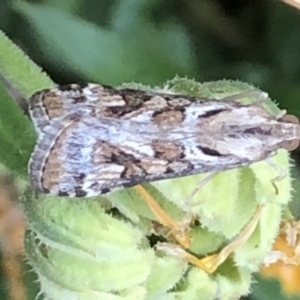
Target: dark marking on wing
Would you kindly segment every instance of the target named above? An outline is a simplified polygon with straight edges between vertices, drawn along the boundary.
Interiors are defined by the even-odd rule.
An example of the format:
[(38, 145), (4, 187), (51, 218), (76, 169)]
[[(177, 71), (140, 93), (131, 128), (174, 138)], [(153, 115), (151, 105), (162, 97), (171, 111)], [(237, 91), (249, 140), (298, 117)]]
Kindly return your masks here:
[(180, 159), (184, 159), (186, 155), (185, 156), (184, 150), (184, 146), (182, 146), (183, 150), (180, 154), (179, 157)]
[(143, 178), (147, 176), (148, 174), (146, 170), (139, 164), (137, 162), (137, 164), (129, 162), (124, 165), (124, 167), (125, 167), (123, 172), (120, 174), (120, 178), (125, 179), (130, 179), (134, 177)]
[(87, 87), (88, 84), (63, 84), (65, 85), (60, 85), (56, 88), (59, 89), (61, 91), (77, 91), (82, 92), (82, 90), (86, 87)]
[(108, 188), (104, 188), (102, 189), (101, 190), (101, 194), (105, 194), (110, 192), (111, 190)]
[(33, 94), (30, 98), (30, 104), (31, 102), (33, 107), (36, 103), (36, 102), (40, 102), (40, 98), (39, 100), (41, 94), (43, 94), (43, 95), (48, 93), (48, 91), (49, 93), (51, 89), (45, 89), (41, 91), (39, 91)]
[(107, 110), (109, 110), (114, 114), (120, 117), (121, 117), (133, 111), (133, 110), (137, 110), (142, 107), (143, 107), (143, 103), (141, 102), (135, 101), (135, 103), (133, 104), (128, 104), (124, 106), (120, 106), (108, 107)]
[(104, 92), (109, 94), (113, 97), (114, 96), (118, 96), (122, 97), (122, 98), (126, 104), (126, 105), (112, 107), (108, 108), (112, 111), (112, 113), (119, 115), (117, 116), (122, 116), (127, 114), (133, 111), (143, 107), (145, 103), (146, 102), (152, 99), (153, 95), (147, 93), (143, 91), (132, 89), (115, 89), (111, 87), (107, 86), (103, 86), (104, 90)]
[(198, 146), (196, 147), (200, 150), (205, 154), (211, 156), (218, 156), (216, 157), (225, 156), (223, 155), (219, 152), (215, 150), (211, 149), (207, 147)]
[(208, 118), (212, 116), (216, 115), (226, 110), (227, 109), (217, 109), (209, 111), (208, 111), (203, 114), (199, 115), (198, 118)]
[[(104, 92), (109, 94), (112, 96), (117, 96), (115, 95), (121, 96), (126, 103), (126, 106), (117, 106), (110, 108), (112, 112), (120, 116), (126, 115), (126, 114), (143, 107), (147, 101), (151, 101), (154, 97), (158, 96), (161, 97), (168, 102), (175, 99), (187, 101), (187, 100), (193, 103), (202, 103), (207, 101), (207, 99), (194, 97), (185, 95), (173, 94), (154, 92), (128, 88), (120, 89), (116, 89), (106, 85), (102, 85)], [(190, 105), (190, 103), (186, 103), (181, 105), (177, 107), (174, 107), (173, 104), (167, 103), (167, 105), (170, 105), (170, 109), (174, 111), (174, 110), (183, 111), (185, 107)]]
[(169, 143), (162, 141), (153, 141), (152, 145), (154, 152), (154, 158), (161, 159), (163, 159), (169, 162), (172, 162), (184, 159), (185, 155), (184, 151), (184, 147), (182, 144), (174, 142), (170, 143)]
[(168, 167), (167, 168), (165, 172), (165, 174), (170, 174), (174, 173), (174, 170), (172, 168)]
[(83, 182), (86, 176), (84, 173), (80, 173), (79, 175), (75, 176), (73, 176), (74, 179), (77, 184), (79, 185), (83, 184)]
[(263, 135), (268, 136), (272, 134), (272, 128), (268, 128), (268, 130), (264, 130), (263, 128), (259, 127), (254, 127), (246, 129), (242, 132), (245, 134), (252, 134)]
[(119, 165), (124, 165), (129, 162), (135, 164), (140, 162), (140, 159), (136, 159), (133, 155), (125, 153), (126, 152), (120, 151), (117, 153), (112, 153), (111, 156), (111, 162), (112, 162)]
[(69, 193), (64, 191), (59, 190), (58, 195), (58, 196), (63, 197), (68, 197), (69, 195)]
[(83, 89), (88, 85), (86, 84), (65, 84), (67, 85), (62, 85), (58, 86), (58, 89), (63, 92), (74, 92), (74, 94), (72, 94), (72, 99), (74, 104), (87, 102), (87, 98), (86, 97), (83, 93)]
[(85, 197), (87, 194), (87, 192), (83, 190), (82, 189), (80, 186), (76, 186), (75, 189), (75, 196), (78, 197)]
[(75, 104), (79, 103), (83, 103), (87, 102), (87, 98), (83, 95), (82, 94), (77, 96), (74, 96), (73, 99), (74, 100), (73, 103)]
[(157, 117), (158, 116), (162, 115), (168, 112), (175, 112), (177, 111), (182, 113), (183, 114), (184, 114), (186, 110), (185, 107), (181, 106), (176, 106), (178, 107), (166, 107), (159, 110), (153, 112), (152, 117), (153, 118)]

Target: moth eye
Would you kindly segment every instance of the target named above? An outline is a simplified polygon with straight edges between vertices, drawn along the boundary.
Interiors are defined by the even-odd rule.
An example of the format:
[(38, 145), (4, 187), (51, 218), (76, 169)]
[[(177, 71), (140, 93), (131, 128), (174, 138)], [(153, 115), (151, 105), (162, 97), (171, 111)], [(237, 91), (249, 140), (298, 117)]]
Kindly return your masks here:
[(280, 117), (280, 121), (288, 123), (299, 124), (299, 119), (295, 116), (293, 115), (288, 114), (284, 115), (281, 119)]
[(288, 151), (292, 151), (298, 148), (300, 143), (300, 141), (298, 140), (291, 140), (289, 141), (285, 141), (281, 143), (280, 142), (280, 146)]

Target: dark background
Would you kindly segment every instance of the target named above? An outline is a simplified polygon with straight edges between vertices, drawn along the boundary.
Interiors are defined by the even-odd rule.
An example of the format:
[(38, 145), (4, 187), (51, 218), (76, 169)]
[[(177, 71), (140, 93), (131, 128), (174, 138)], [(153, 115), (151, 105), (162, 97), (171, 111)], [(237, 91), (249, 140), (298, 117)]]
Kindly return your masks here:
[[(94, 82), (113, 85), (134, 81), (152, 85), (160, 84), (176, 75), (185, 76), (201, 81), (208, 81), (222, 79), (236, 79), (250, 83), (269, 93), (271, 97), (290, 113), (300, 117), (300, 11), (278, 1), (254, 0), (197, 0), (48, 0), (24, 1), (0, 0), (0, 28), (18, 45), (59, 84), (74, 82)], [(258, 284), (254, 284), (251, 299), (285, 299), (279, 292), (280, 288), (277, 283), (262, 281)], [(7, 289), (5, 272), (3, 272), (0, 298), (5, 299), (2, 289)], [(295, 200), (292, 208), (298, 216), (299, 206)], [(294, 159), (298, 161), (299, 152), (294, 152)], [(299, 186), (296, 179), (295, 188)], [(30, 291), (32, 283), (28, 283)]]

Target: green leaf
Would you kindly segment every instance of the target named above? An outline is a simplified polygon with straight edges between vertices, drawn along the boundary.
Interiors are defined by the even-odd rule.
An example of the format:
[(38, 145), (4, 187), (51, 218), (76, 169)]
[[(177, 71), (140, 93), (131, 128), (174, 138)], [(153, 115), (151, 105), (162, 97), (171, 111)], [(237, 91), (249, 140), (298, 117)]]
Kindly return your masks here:
[(36, 140), (36, 135), (29, 119), (20, 109), (7, 93), (3, 86), (0, 83), (0, 158), (0, 162), (10, 170), (22, 176), (27, 176), (27, 164)]
[[(23, 113), (28, 113), (21, 110), (16, 101), (13, 100), (6, 89), (9, 88), (11, 93), (16, 91), (24, 97), (27, 98), (37, 91), (54, 85), (45, 74), (41, 72), (40, 68), (36, 65), (16, 46), (0, 31), (0, 72), (2, 83), (0, 87), (0, 162), (10, 170), (22, 176), (27, 176), (27, 164), (30, 156), (33, 150), (36, 138), (33, 127), (28, 117)], [(5, 89), (3, 82), (7, 85)]]
[(153, 83), (158, 83), (177, 74), (192, 75), (192, 58), (187, 37), (180, 27), (174, 24), (167, 24), (162, 28), (158, 29), (148, 24), (142, 24), (129, 30), (117, 31), (105, 30), (77, 17), (52, 7), (44, 5), (37, 5), (21, 3), (15, 8), (24, 15), (35, 30), (41, 40), (40, 47), (49, 58), (57, 64), (61, 64), (62, 61), (77, 72), (91, 80), (115, 85), (125, 81), (134, 81)]
[(24, 52), (13, 43), (0, 31), (0, 73), (6, 80), (10, 82), (12, 86), (16, 89), (27, 99), (34, 93), (40, 90), (54, 86), (53, 83), (49, 77), (31, 60), (24, 53)]

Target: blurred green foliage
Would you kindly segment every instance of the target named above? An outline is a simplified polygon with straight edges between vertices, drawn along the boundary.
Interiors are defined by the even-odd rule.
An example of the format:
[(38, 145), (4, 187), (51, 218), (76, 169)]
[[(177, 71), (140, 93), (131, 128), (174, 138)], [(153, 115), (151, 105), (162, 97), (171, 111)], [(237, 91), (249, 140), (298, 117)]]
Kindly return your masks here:
[[(177, 75), (192, 77), (199, 81), (223, 79), (237, 79), (253, 84), (270, 93), (271, 99), (277, 99), (281, 106), (300, 118), (300, 11), (274, 0), (247, 0), (243, 1), (231, 0), (110, 0), (0, 0), (0, 28), (58, 83), (83, 82), (87, 81), (113, 85), (134, 81), (146, 84), (158, 84)], [(285, 299), (273, 284), (261, 280), (259, 284), (254, 284), (251, 299)], [(298, 205), (294, 203), (293, 208), (298, 216), (300, 210)], [(4, 285), (0, 284), (0, 298), (4, 300), (1, 289)], [(300, 187), (299, 178), (295, 182), (295, 187)]]

